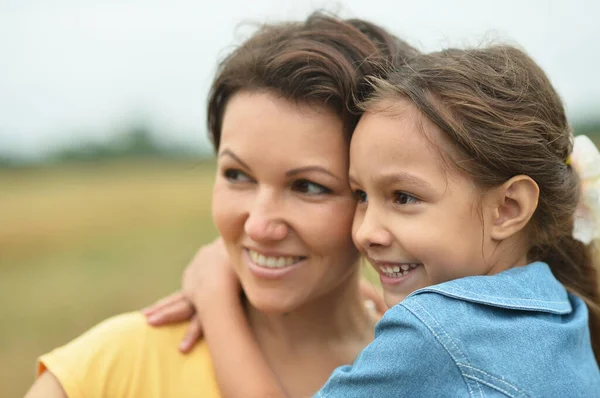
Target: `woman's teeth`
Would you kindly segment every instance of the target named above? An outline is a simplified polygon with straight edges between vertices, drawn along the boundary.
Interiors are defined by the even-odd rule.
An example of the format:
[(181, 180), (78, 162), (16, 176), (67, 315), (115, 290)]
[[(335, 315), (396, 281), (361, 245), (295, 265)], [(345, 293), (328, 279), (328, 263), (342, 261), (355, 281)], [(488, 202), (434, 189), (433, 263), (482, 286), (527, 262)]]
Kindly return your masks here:
[(297, 257), (287, 256), (277, 257), (265, 256), (256, 252), (252, 250), (248, 250), (250, 258), (254, 263), (260, 266), (270, 268), (281, 268), (292, 265), (303, 259), (301, 257)]
[(412, 263), (412, 264), (390, 265), (379, 265), (379, 268), (386, 276), (396, 278), (407, 275), (411, 271), (421, 264)]

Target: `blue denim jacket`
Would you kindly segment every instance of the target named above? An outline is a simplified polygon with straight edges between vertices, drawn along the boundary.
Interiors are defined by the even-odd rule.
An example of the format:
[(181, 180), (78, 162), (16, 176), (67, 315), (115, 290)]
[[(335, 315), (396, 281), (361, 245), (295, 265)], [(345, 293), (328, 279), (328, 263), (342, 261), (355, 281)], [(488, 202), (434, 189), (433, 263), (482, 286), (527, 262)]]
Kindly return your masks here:
[(336, 369), (326, 384), (315, 396), (320, 397), (539, 397), (600, 397), (600, 372), (591, 348), (587, 308), (581, 299), (567, 292), (552, 274), (547, 264), (538, 262), (508, 270), (497, 275), (467, 277), (420, 289), (407, 296), (402, 302), (388, 310), (376, 327), (374, 341), (362, 351), (352, 366), (348, 365)]

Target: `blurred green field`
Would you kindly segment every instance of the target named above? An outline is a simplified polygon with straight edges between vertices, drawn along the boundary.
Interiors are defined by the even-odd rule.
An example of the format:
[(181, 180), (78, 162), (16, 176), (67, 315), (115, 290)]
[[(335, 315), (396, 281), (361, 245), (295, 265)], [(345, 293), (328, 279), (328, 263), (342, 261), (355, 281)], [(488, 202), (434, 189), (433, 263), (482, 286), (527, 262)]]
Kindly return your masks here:
[(181, 272), (199, 245), (210, 241), (216, 234), (210, 218), (210, 201), (215, 165), (211, 162), (137, 160), (106, 164), (82, 164), (32, 169), (0, 169), (0, 342), (0, 397), (22, 397), (33, 380), (35, 359), (38, 355), (68, 341), (103, 319), (114, 314), (140, 308), (178, 288)]

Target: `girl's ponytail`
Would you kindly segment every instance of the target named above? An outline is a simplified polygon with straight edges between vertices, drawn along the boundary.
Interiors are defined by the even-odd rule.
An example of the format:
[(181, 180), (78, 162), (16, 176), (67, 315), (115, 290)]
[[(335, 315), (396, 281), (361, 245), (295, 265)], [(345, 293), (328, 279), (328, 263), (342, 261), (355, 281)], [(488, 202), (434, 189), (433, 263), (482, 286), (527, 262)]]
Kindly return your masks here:
[(600, 283), (596, 263), (598, 251), (594, 244), (586, 245), (568, 236), (559, 241), (556, 245), (550, 248), (542, 260), (549, 264), (555, 277), (571, 292), (575, 294), (585, 302), (589, 311), (589, 321), (591, 340), (596, 359), (600, 364)]

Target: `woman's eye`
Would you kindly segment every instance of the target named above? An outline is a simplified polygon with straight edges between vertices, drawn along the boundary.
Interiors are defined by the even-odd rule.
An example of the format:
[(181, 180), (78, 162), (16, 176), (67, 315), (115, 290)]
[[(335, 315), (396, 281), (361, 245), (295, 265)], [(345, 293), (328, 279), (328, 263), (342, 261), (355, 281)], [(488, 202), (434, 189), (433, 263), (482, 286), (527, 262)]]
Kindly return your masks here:
[(331, 192), (331, 190), (319, 184), (306, 180), (298, 180), (293, 183), (293, 189), (298, 192), (304, 193), (310, 195), (318, 195), (327, 194)]
[(353, 194), (358, 203), (366, 203), (368, 200), (368, 198), (367, 193), (361, 190), (354, 190)]
[(241, 171), (237, 169), (226, 169), (223, 174), (226, 179), (231, 182), (249, 182), (253, 180), (248, 176), (248, 175)]
[(395, 192), (394, 195), (394, 203), (398, 204), (403, 205), (418, 203), (420, 200), (417, 198), (411, 195), (404, 192)]

